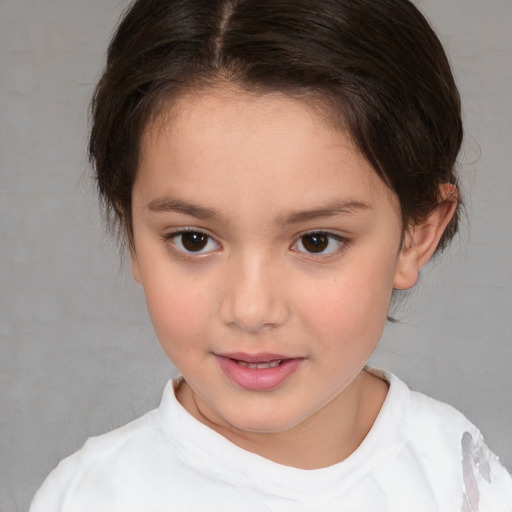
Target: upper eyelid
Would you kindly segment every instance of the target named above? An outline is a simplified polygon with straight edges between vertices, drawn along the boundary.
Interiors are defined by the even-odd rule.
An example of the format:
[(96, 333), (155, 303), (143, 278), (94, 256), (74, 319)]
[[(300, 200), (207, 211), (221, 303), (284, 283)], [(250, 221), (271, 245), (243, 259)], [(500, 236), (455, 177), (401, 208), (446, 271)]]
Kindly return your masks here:
[[(184, 232), (198, 232), (203, 233), (213, 238), (216, 238), (208, 229), (194, 226), (181, 226), (177, 227), (169, 227), (168, 229), (164, 229), (165, 233), (170, 235), (177, 234)], [(295, 239), (308, 234), (322, 234), (329, 235), (334, 237), (338, 236), (343, 238), (345, 236), (341, 234), (332, 229), (313, 228), (301, 231), (295, 235)]]
[[(222, 244), (213, 236), (205, 230), (193, 227), (181, 227), (161, 234), (161, 240), (166, 243), (171, 243), (173, 252), (175, 251), (183, 257), (192, 260), (196, 258), (201, 258), (216, 253), (220, 249), (222, 249)], [(205, 235), (218, 246), (217, 248), (206, 251), (184, 251), (177, 246), (172, 240), (177, 237), (187, 233), (199, 233)]]
[(216, 242), (220, 244), (215, 236), (211, 234), (208, 230), (200, 228), (194, 227), (190, 227), (187, 226), (166, 230), (162, 235), (163, 238), (168, 239), (172, 238), (181, 234), (188, 233), (193, 233), (197, 232), (205, 235), (216, 241)]
[(179, 228), (171, 229), (161, 234), (161, 238), (165, 241), (169, 241), (176, 237), (180, 236), (181, 234), (192, 233), (199, 233), (205, 235), (210, 239), (216, 243), (219, 247), (223, 247), (221, 243), (216, 237), (206, 230), (201, 228), (193, 227), (181, 227)]
[[(168, 239), (183, 233), (196, 232), (206, 235), (220, 244), (219, 239), (207, 229), (191, 226), (184, 226), (177, 228), (171, 228), (165, 231), (162, 235), (163, 238)], [(300, 232), (293, 236), (293, 240), (296, 241), (304, 236), (317, 234), (321, 234), (332, 237), (336, 239), (345, 241), (349, 238), (347, 236), (329, 229), (309, 229)]]
[[(320, 261), (324, 259), (330, 259), (339, 255), (347, 249), (350, 244), (349, 240), (347, 237), (329, 230), (314, 229), (303, 232), (295, 237), (295, 240), (291, 246), (290, 250), (299, 254), (303, 257), (313, 260)], [(336, 251), (326, 253), (322, 252), (316, 253), (299, 250), (295, 248), (300, 242), (301, 238), (310, 235), (324, 235), (333, 239), (341, 245)]]
[(325, 235), (336, 239), (342, 241), (347, 241), (348, 237), (347, 236), (329, 229), (312, 229), (306, 230), (301, 232), (295, 236), (295, 240), (297, 240), (304, 236), (311, 235)]

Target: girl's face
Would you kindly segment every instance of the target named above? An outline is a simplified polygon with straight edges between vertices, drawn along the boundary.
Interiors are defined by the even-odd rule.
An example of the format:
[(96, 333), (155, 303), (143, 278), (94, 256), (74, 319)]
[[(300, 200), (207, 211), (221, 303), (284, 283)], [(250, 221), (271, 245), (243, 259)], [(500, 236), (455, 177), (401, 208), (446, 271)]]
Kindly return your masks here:
[(258, 96), (239, 91), (214, 90), (184, 97), (145, 132), (140, 167), (133, 191), (133, 218), (134, 248), (132, 256), (134, 278), (143, 286), (152, 322), (162, 347), (183, 376), (197, 408), (205, 421), (232, 430), (266, 433), (281, 432), (310, 424), (336, 404), (354, 409), (356, 379), (379, 341), (387, 316), (392, 290), (406, 258), (400, 250), (402, 231), (398, 200), (355, 149), (346, 133), (335, 131), (305, 103), (278, 94)]

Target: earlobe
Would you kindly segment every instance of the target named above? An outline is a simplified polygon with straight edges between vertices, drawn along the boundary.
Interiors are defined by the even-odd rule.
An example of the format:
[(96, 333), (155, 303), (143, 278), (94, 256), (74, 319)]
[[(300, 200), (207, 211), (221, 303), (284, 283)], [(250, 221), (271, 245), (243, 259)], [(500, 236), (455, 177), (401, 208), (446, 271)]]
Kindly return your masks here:
[(420, 269), (430, 260), (437, 247), (445, 229), (455, 213), (458, 202), (458, 194), (456, 186), (451, 184), (442, 184), (440, 188), (441, 201), (434, 211), (423, 221), (408, 228), (405, 234), (395, 273), (394, 288), (403, 290), (411, 288), (417, 283)]

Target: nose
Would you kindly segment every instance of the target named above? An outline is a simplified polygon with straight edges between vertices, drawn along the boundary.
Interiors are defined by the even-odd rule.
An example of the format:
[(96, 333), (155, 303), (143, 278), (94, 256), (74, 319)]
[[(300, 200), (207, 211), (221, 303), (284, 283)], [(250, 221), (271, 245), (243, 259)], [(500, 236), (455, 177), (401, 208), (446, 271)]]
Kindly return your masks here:
[(233, 258), (226, 270), (226, 279), (220, 307), (220, 318), (229, 327), (249, 333), (256, 333), (280, 326), (286, 321), (289, 315), (289, 307), (286, 297), (286, 288), (284, 284), (283, 274), (273, 262), (263, 256), (253, 254)]

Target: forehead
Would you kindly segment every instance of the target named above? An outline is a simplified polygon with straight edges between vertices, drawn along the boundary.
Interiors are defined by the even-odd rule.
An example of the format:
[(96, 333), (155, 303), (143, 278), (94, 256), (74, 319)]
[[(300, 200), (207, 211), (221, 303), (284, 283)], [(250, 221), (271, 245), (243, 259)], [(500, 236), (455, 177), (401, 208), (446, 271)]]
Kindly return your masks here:
[[(216, 132), (220, 137), (230, 133), (239, 136), (254, 137), (259, 136), (263, 143), (265, 133), (275, 139), (279, 129), (289, 130), (290, 124), (295, 124), (295, 132), (301, 130), (304, 136), (307, 131), (316, 130), (335, 132), (339, 135), (336, 143), (351, 144), (351, 139), (344, 128), (344, 122), (340, 115), (337, 123), (327, 101), (316, 95), (310, 94), (293, 96), (279, 92), (260, 93), (243, 90), (231, 84), (197, 88), (178, 95), (170, 101), (166, 101), (143, 132), (143, 150), (150, 140), (160, 136), (173, 134), (179, 137), (208, 132), (210, 136)], [(257, 128), (264, 128), (259, 134)]]
[(231, 196), (231, 202), (250, 204), (263, 198), (285, 207), (286, 203), (322, 197), (325, 202), (344, 200), (367, 202), (387, 201), (394, 206), (396, 198), (357, 149), (346, 131), (334, 128), (318, 101), (292, 98), (280, 93), (256, 94), (231, 88), (214, 88), (186, 94), (169, 104), (148, 127), (143, 138), (140, 167), (136, 183), (144, 185), (154, 197), (163, 194), (193, 196), (209, 201), (219, 195)]

